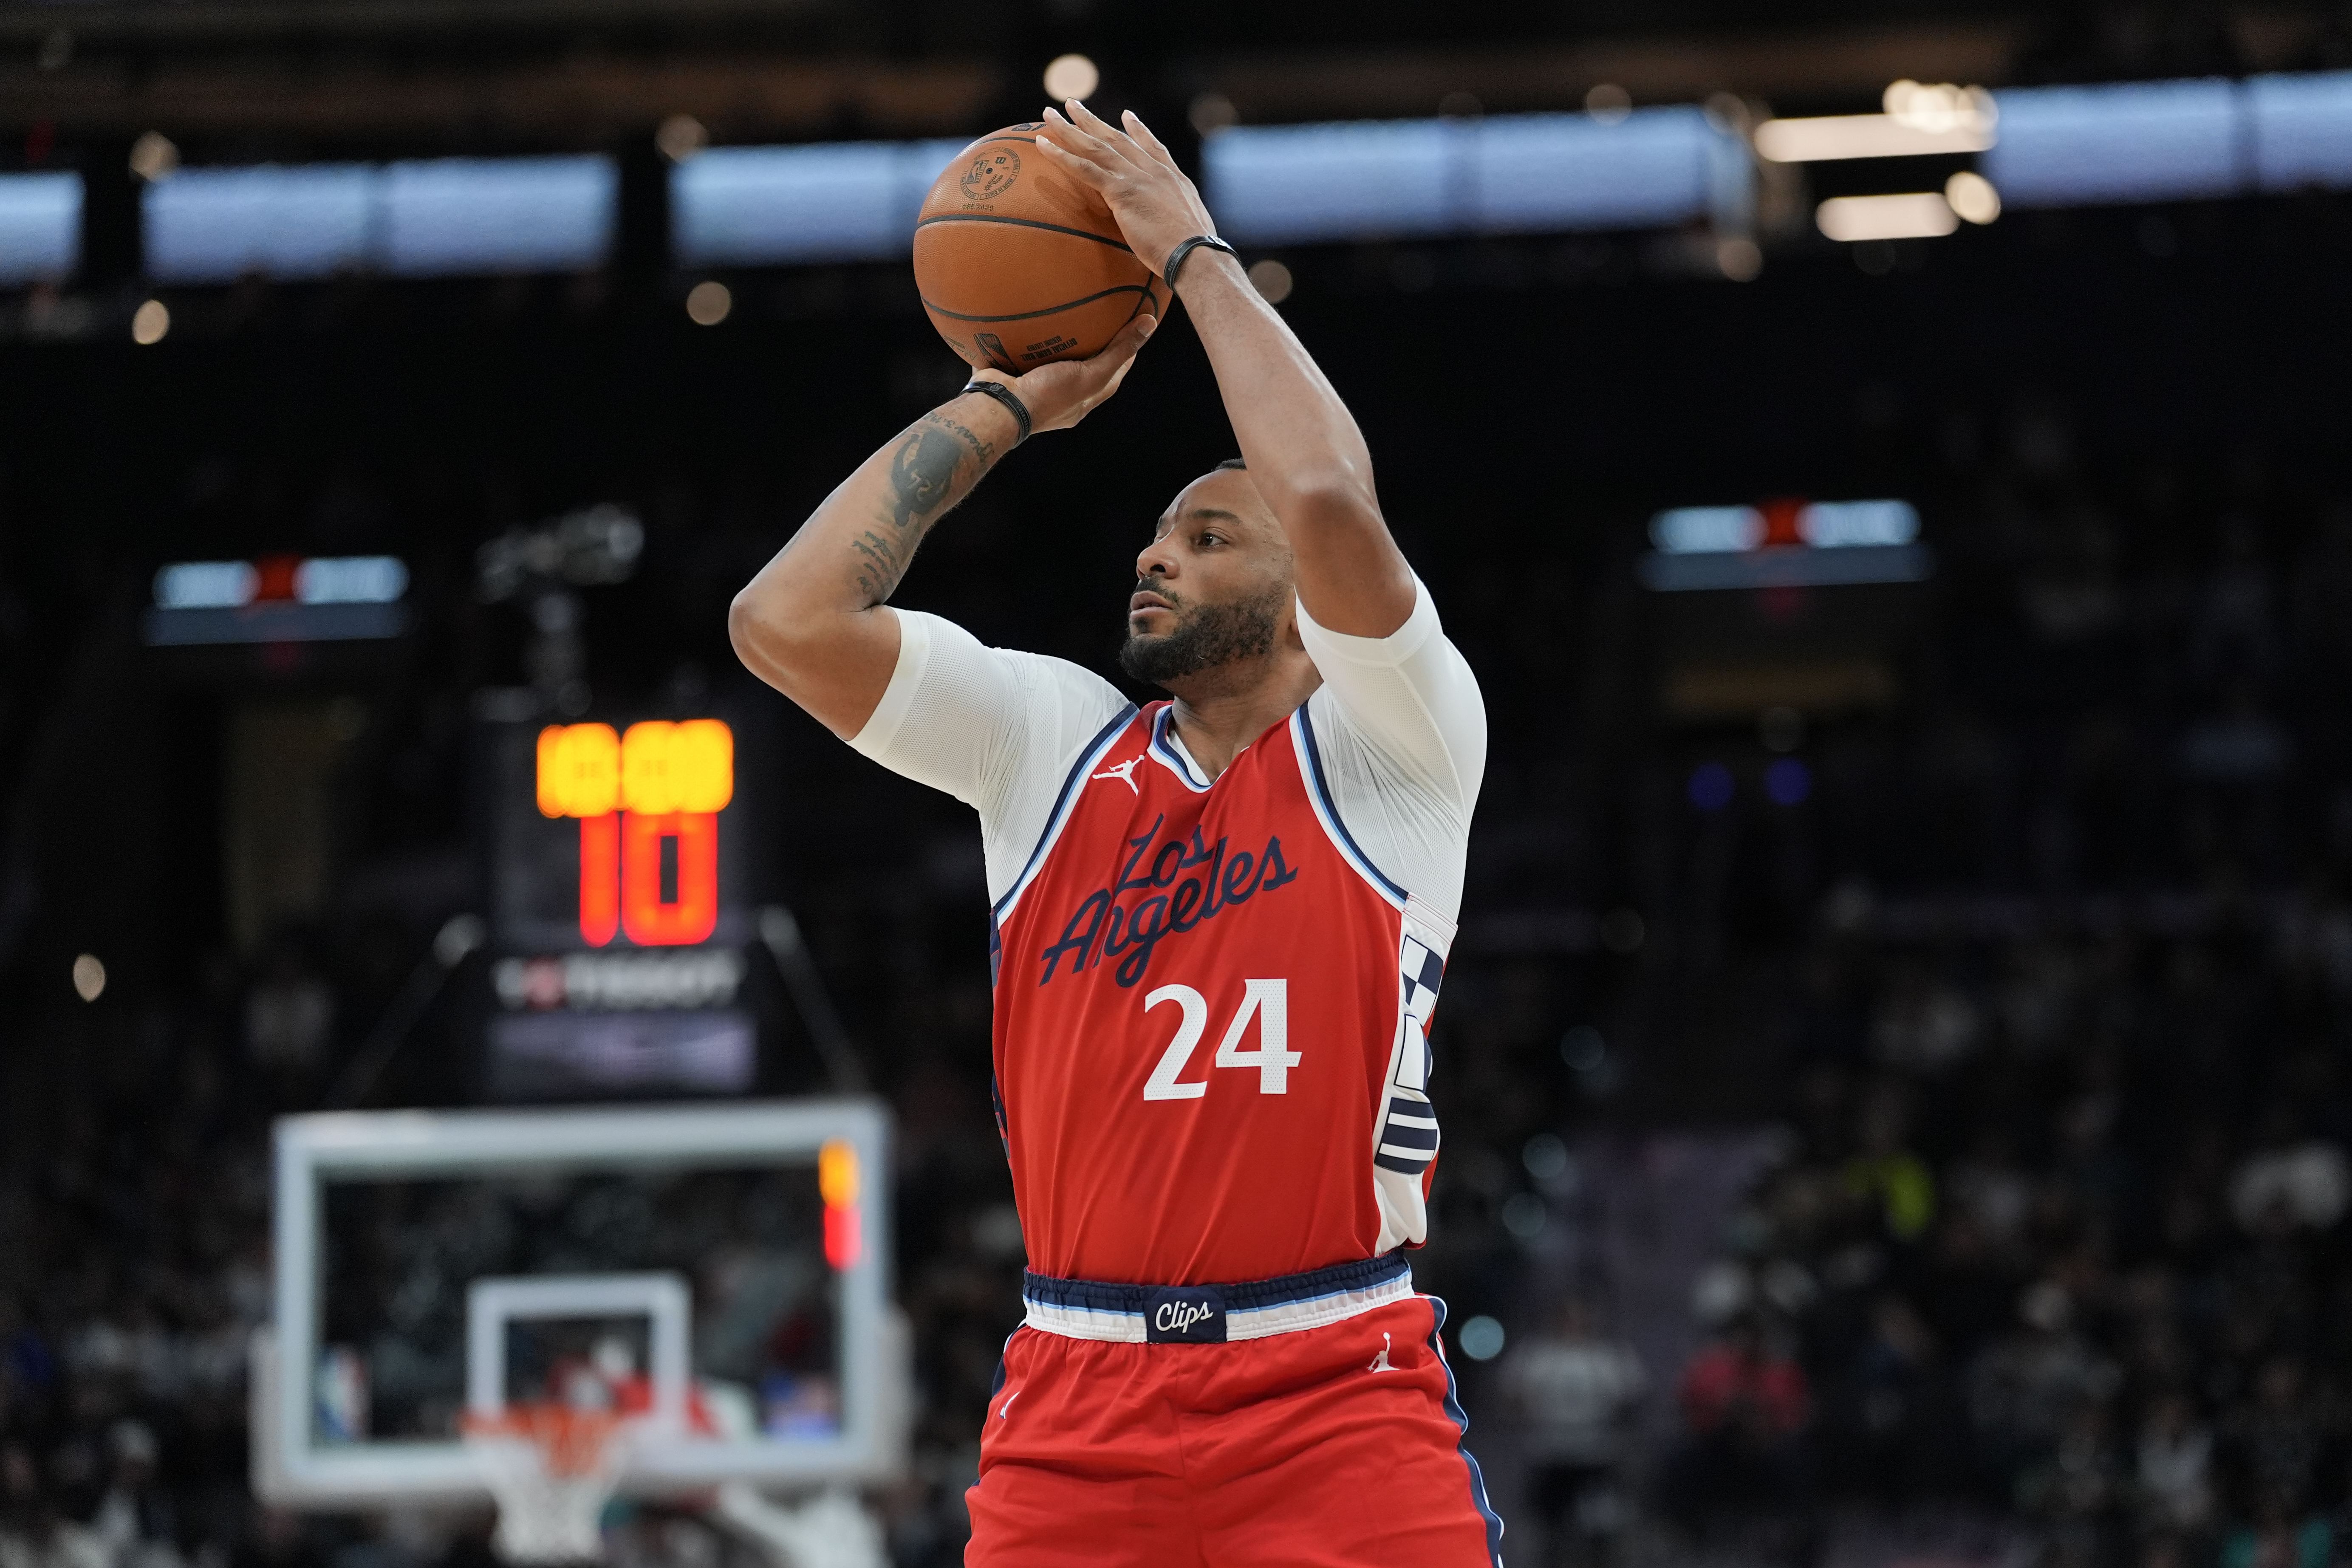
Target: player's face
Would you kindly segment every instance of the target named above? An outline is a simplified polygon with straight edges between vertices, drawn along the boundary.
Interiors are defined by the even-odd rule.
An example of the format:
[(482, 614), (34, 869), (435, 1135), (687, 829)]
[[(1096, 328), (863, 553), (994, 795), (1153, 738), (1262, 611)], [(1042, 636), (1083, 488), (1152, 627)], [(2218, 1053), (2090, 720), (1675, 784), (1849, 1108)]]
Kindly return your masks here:
[(1292, 558), (1279, 526), (1244, 471), (1221, 469), (1192, 483), (1160, 518), (1152, 541), (1137, 557), (1137, 583), (1128, 606), (1128, 638), (1120, 660), (1130, 675), (1159, 684), (1269, 651), (1290, 614)]

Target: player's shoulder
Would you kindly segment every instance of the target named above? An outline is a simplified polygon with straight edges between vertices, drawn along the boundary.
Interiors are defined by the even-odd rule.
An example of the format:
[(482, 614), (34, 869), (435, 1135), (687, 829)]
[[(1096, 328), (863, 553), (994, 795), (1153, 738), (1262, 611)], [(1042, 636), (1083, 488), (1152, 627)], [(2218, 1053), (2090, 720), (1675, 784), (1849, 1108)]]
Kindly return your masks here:
[(992, 648), (1037, 700), (1055, 704), (1068, 719), (1082, 723), (1091, 717), (1096, 727), (1136, 705), (1102, 675), (1064, 658), (1024, 650)]
[(1103, 676), (1066, 658), (1024, 650), (992, 648), (988, 649), (1016, 691), (1021, 739), (1012, 794), (1024, 799), (1043, 800), (1057, 794), (1073, 766), (1099, 743), (1107, 741), (1133, 718), (1137, 705)]
[(909, 678), (908, 664), (924, 675), (942, 662), (950, 668), (987, 667), (997, 681), (1009, 682), (1033, 710), (1041, 703), (1082, 714), (1097, 711), (1107, 714), (1127, 705), (1128, 700), (1104, 677), (1069, 660), (1054, 656), (989, 644), (962, 625), (932, 613), (901, 609), (898, 613), (902, 631), (901, 676)]

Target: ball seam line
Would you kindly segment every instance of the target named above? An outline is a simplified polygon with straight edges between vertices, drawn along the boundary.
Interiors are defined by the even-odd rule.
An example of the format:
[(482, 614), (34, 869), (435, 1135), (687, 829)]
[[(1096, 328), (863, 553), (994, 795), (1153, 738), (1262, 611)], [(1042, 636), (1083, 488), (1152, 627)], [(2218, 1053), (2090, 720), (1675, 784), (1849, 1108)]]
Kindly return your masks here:
[(1132, 254), (1131, 247), (1122, 241), (1088, 231), (1037, 220), (982, 214), (947, 214), (919, 219), (917, 228), (942, 223), (991, 223), (1032, 227), (1090, 239)]
[(1122, 285), (1105, 289), (1085, 297), (1034, 310), (1003, 315), (974, 315), (953, 311), (923, 297), (922, 302), (927, 310), (956, 321), (984, 323), (1012, 321), (1050, 316), (1120, 293), (1149, 293), (1147, 285)]

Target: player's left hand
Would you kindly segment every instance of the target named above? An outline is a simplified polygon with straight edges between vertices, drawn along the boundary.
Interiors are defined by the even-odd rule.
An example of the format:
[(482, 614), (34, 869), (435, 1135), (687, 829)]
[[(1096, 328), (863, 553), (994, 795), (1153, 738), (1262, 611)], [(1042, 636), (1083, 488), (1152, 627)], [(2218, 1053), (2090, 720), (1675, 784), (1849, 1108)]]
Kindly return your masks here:
[(1132, 252), (1158, 277), (1174, 247), (1195, 235), (1215, 235), (1215, 226), (1195, 185), (1181, 170), (1167, 149), (1132, 110), (1123, 113), (1124, 129), (1111, 125), (1074, 99), (1066, 102), (1066, 116), (1048, 107), (1045, 126), (1036, 132), (1035, 142), (1056, 166), (1104, 195)]
[(1156, 316), (1142, 312), (1128, 322), (1098, 353), (1087, 359), (1056, 361), (1042, 364), (1016, 376), (986, 366), (973, 370), (972, 379), (996, 382), (1010, 387), (1031, 415), (1033, 434), (1071, 428), (1117, 391), (1143, 344), (1157, 328)]

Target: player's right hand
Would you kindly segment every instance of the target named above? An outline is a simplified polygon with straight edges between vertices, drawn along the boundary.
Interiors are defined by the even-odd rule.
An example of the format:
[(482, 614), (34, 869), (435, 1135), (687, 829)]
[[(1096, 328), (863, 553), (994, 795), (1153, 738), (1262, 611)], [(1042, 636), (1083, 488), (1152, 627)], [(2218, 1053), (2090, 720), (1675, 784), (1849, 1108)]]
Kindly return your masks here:
[(1147, 313), (1130, 320), (1098, 353), (1087, 359), (1050, 362), (1016, 376), (989, 367), (974, 371), (972, 379), (992, 381), (1006, 385), (1019, 397), (1031, 416), (1032, 434), (1072, 427), (1116, 392), (1141, 347), (1157, 327), (1157, 317)]
[(1055, 167), (1103, 196), (1135, 257), (1163, 279), (1169, 256), (1188, 237), (1216, 234), (1217, 230), (1194, 183), (1181, 170), (1171, 153), (1132, 110), (1123, 114), (1124, 130), (1103, 120), (1075, 99), (1061, 112), (1048, 107), (1034, 142)]

